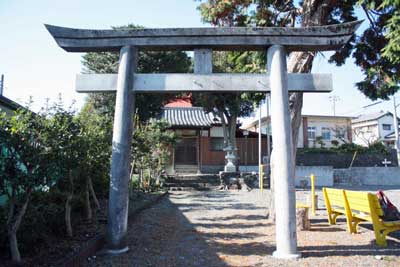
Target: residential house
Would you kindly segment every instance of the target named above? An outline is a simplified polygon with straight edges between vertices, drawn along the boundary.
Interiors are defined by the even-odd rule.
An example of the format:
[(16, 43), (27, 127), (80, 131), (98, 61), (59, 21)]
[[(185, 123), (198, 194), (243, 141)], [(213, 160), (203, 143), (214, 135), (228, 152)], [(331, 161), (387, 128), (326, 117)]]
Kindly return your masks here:
[(394, 146), (394, 141), (395, 137), (394, 130), (394, 118), (392, 112), (387, 112), (381, 111), (381, 112), (369, 114), (361, 115), (358, 117), (353, 119), (352, 122), (353, 142), (363, 146), (367, 146), (372, 143), (381, 141), (386, 145), (390, 147)]
[[(179, 99), (166, 105), (162, 111), (161, 118), (169, 122), (170, 126), (170, 130), (175, 132), (179, 138), (177, 143), (171, 152), (171, 161), (166, 171), (170, 174), (186, 172), (194, 173), (198, 172), (207, 173), (216, 173), (223, 170), (225, 164), (224, 137), (221, 121), (215, 114), (206, 112), (202, 107), (193, 107), (189, 99)], [(258, 166), (258, 134), (253, 132), (244, 131), (238, 128), (236, 132), (236, 139), (240, 166)], [(266, 148), (266, 139), (264, 135), (263, 148)]]
[[(300, 128), (299, 130), (297, 146), (299, 148), (314, 147), (319, 147), (322, 145), (325, 147), (331, 147), (337, 144), (349, 143), (352, 142), (351, 121), (352, 117), (346, 116), (309, 115), (302, 115)], [(261, 133), (271, 135), (270, 117), (263, 117), (261, 120)], [(258, 120), (257, 119), (243, 128), (255, 132), (259, 132)]]
[(19, 108), (24, 108), (21, 105), (0, 94), (0, 112), (5, 112), (9, 115), (11, 115), (13, 111), (17, 110)]

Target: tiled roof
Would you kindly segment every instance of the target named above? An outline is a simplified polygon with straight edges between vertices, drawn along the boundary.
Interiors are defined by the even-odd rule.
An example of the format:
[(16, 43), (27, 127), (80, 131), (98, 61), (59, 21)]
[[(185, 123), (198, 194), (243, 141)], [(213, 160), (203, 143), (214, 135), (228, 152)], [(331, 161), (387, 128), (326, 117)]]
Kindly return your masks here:
[(199, 107), (164, 107), (161, 114), (161, 118), (166, 120), (172, 127), (176, 127), (201, 128), (209, 128), (213, 125), (220, 124), (220, 119), (212, 113), (206, 113), (203, 108)]
[(381, 111), (381, 112), (369, 114), (361, 115), (355, 119), (352, 120), (352, 123), (356, 123), (368, 121), (376, 120), (386, 115), (391, 115), (392, 117), (392, 113), (388, 112), (385, 112)]

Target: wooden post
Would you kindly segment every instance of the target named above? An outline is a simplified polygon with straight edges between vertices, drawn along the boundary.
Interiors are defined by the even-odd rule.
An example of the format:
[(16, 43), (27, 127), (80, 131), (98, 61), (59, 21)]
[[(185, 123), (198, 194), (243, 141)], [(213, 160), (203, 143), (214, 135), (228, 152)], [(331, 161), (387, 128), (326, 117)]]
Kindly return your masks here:
[(127, 230), (128, 218), (129, 191), (131, 147), (133, 127), (134, 105), (134, 94), (131, 89), (133, 85), (133, 75), (136, 69), (137, 63), (137, 51), (136, 47), (126, 46), (120, 50), (120, 59), (118, 73), (117, 91), (115, 109), (114, 123), (112, 145), (112, 157), (110, 183), (107, 234), (108, 248), (108, 252), (115, 254), (126, 252), (128, 248), (125, 242), (125, 238)]
[(294, 160), (293, 158), (291, 129), (289, 108), (287, 71), (286, 60), (286, 54), (284, 46), (274, 45), (268, 49), (267, 57), (268, 63), (268, 70), (270, 75), (271, 93), (271, 103), (272, 135), (274, 144), (272, 162), (272, 173), (274, 181), (275, 191), (276, 231), (276, 250), (273, 254), (274, 257), (284, 259), (294, 259), (300, 256), (297, 251), (296, 222), (295, 196), (294, 179)]
[(313, 174), (311, 174), (311, 201), (312, 213), (315, 217), (316, 213), (316, 203), (315, 186), (315, 175)]

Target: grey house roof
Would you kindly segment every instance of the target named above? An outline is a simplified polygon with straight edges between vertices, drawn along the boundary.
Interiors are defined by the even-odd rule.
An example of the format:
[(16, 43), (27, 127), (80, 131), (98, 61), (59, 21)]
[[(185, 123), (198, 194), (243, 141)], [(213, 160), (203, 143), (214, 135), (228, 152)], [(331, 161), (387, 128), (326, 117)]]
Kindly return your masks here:
[(10, 109), (13, 110), (15, 110), (19, 108), (25, 108), (16, 102), (2, 95), (0, 95), (0, 105)]
[(368, 114), (362, 115), (361, 115), (355, 119), (352, 120), (352, 123), (356, 123), (370, 121), (376, 120), (384, 116), (388, 115), (393, 116), (391, 112), (386, 112), (380, 111), (382, 112)]
[(166, 120), (172, 127), (177, 128), (210, 128), (214, 125), (220, 124), (220, 119), (211, 113), (206, 113), (202, 107), (166, 107), (162, 109), (161, 118)]

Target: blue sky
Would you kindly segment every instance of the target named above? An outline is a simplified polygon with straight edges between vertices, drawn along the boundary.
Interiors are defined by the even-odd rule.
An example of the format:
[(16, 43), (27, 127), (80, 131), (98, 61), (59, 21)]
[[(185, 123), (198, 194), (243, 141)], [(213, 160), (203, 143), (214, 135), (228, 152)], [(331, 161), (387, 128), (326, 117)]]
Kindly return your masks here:
[[(64, 1), (44, 0), (0, 0), (0, 31), (1, 35), (0, 50), (0, 74), (5, 74), (5, 86), (4, 95), (20, 103), (26, 103), (31, 95), (34, 101), (34, 109), (39, 109), (47, 98), (54, 101), (61, 92), (64, 102), (68, 105), (75, 99), (77, 108), (83, 105), (85, 95), (74, 93), (74, 76), (82, 70), (81, 59), (82, 54), (76, 53), (68, 53), (58, 47), (43, 25), (44, 23), (68, 27), (101, 29), (131, 23), (142, 25), (146, 27), (206, 27), (201, 21), (199, 13), (196, 9), (198, 2), (191, 0), (151, 0), (147, 1), (133, 0), (68, 0)], [(392, 110), (392, 105), (388, 102), (366, 109), (361, 109), (372, 102), (359, 93), (354, 84), (363, 78), (360, 71), (353, 63), (351, 58), (343, 67), (336, 67), (327, 63), (326, 58), (319, 56), (314, 60), (313, 73), (332, 73), (334, 90), (331, 94), (307, 94), (304, 100), (303, 114), (332, 114), (332, 105), (329, 99), (329, 95), (337, 95), (341, 99), (336, 105), (336, 114), (341, 115), (356, 115), (362, 112), (373, 112), (381, 110)]]

